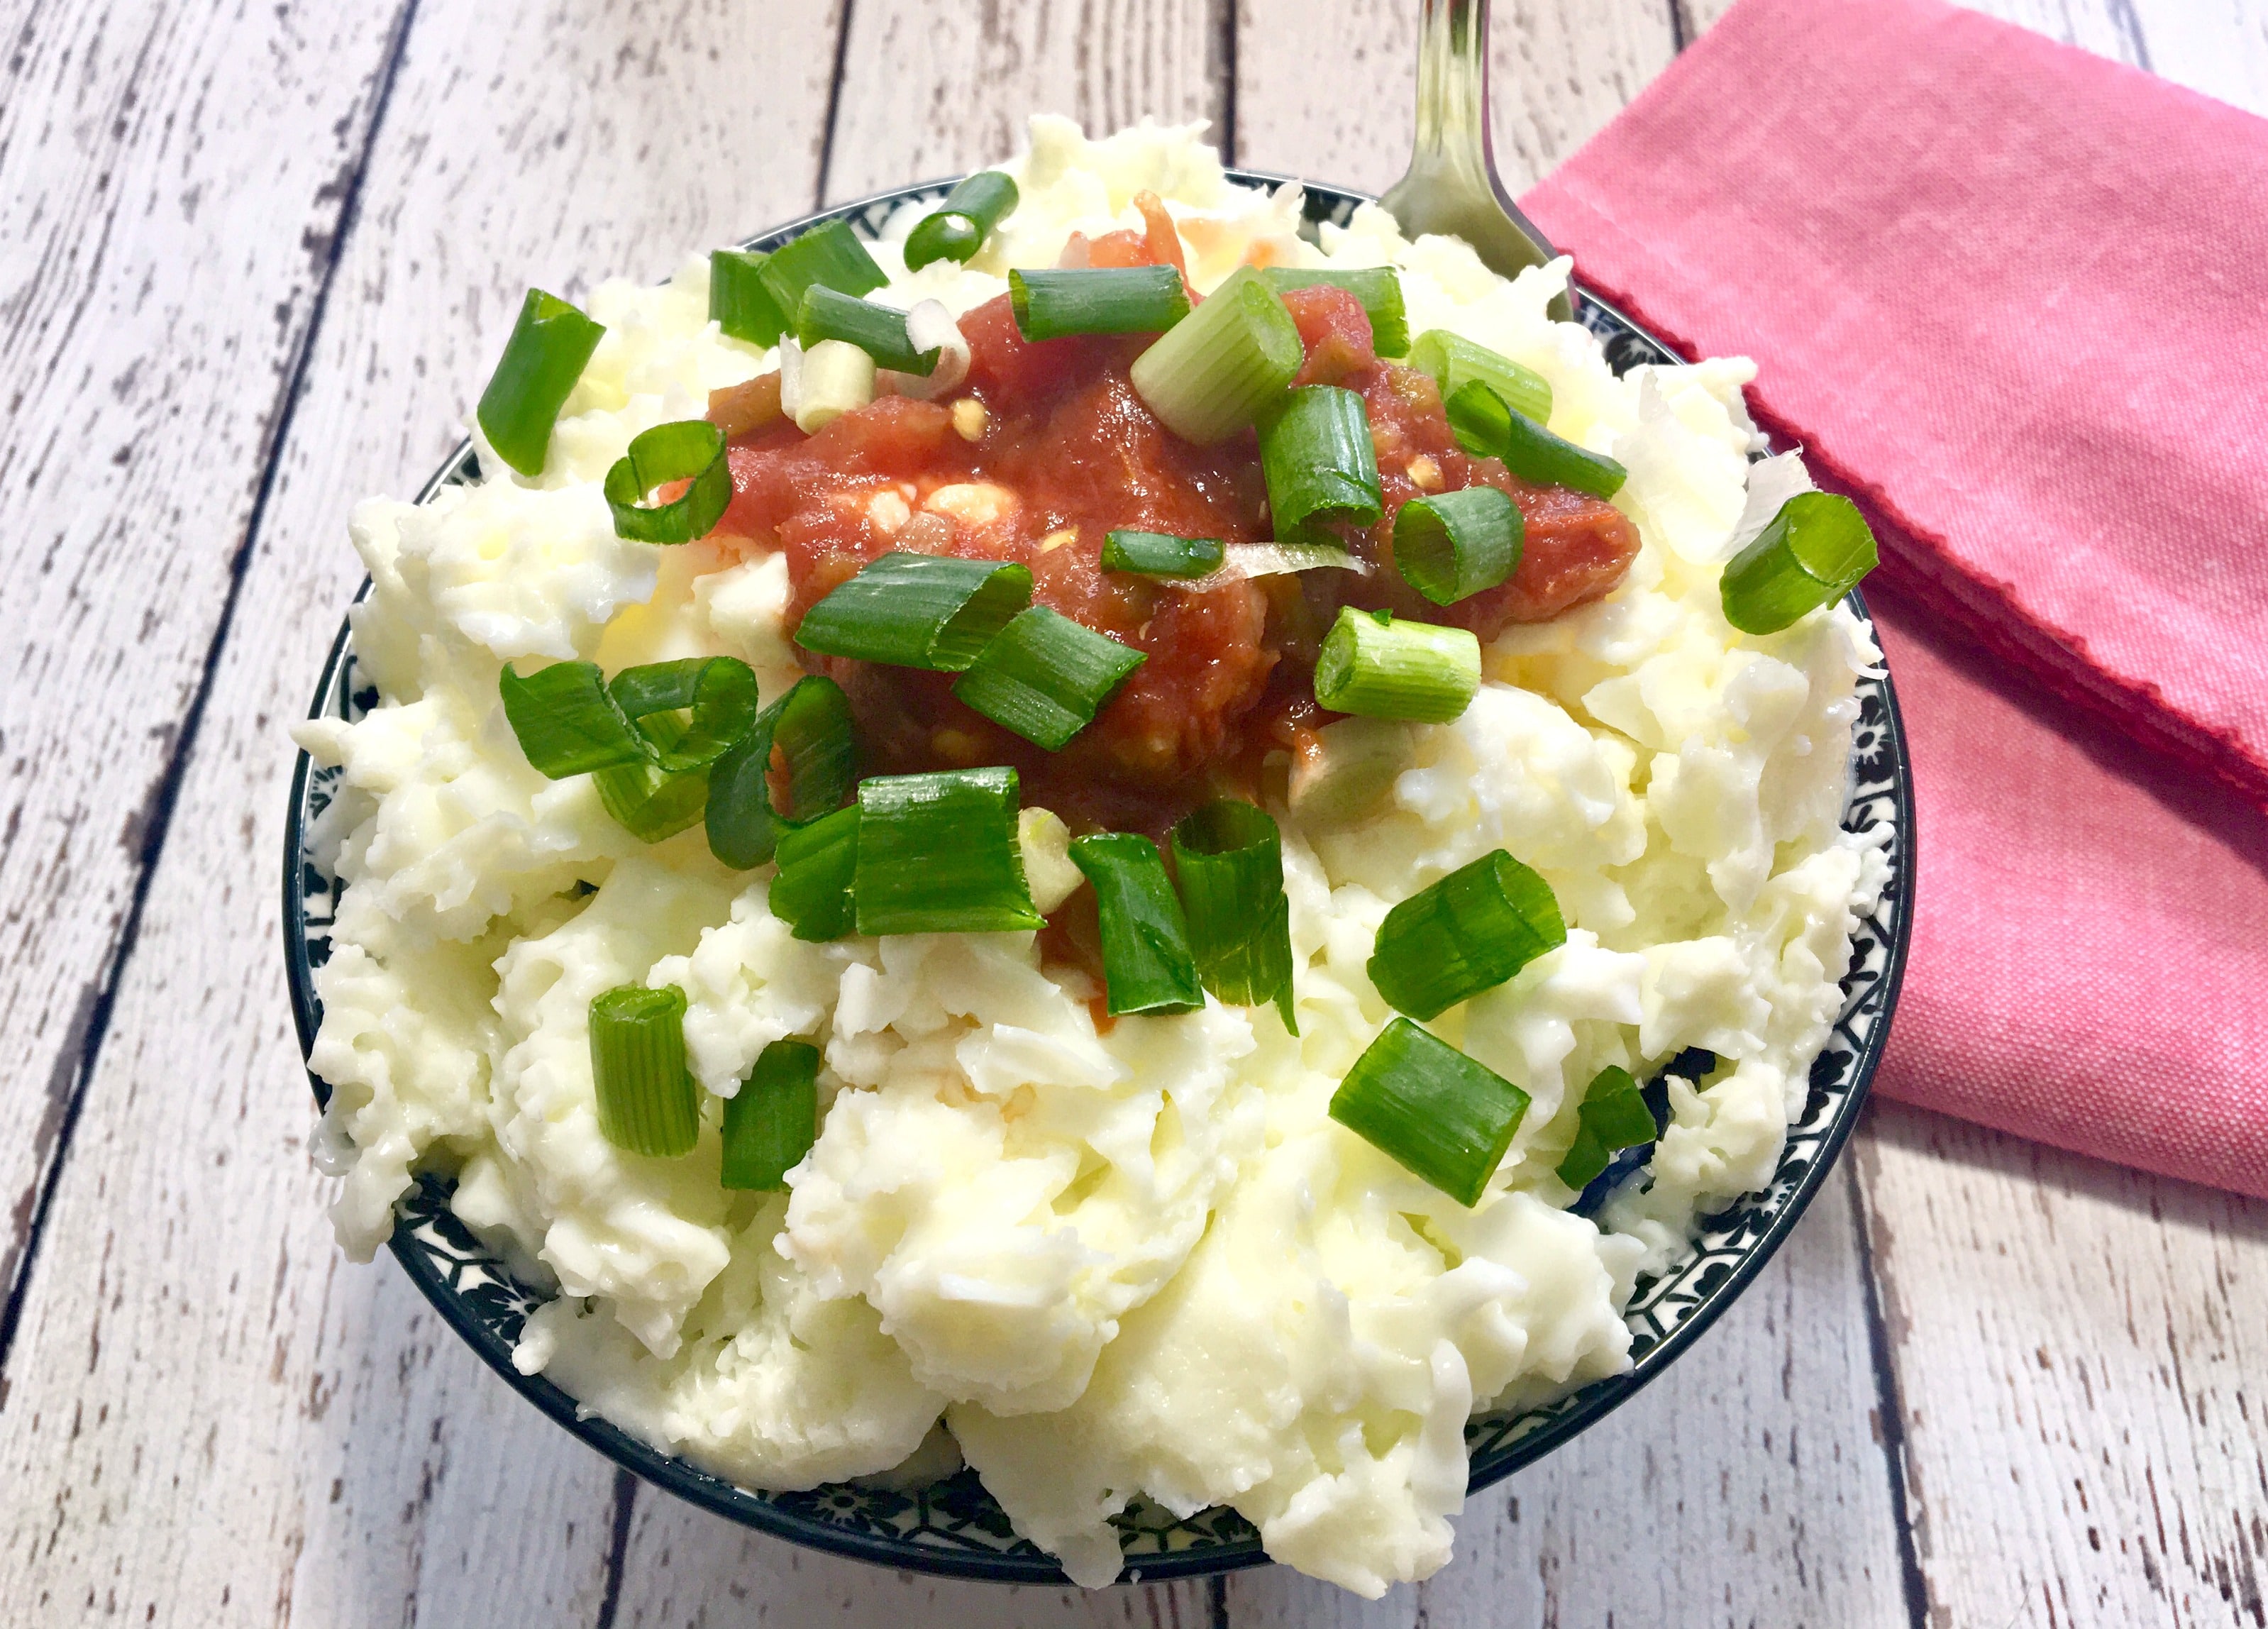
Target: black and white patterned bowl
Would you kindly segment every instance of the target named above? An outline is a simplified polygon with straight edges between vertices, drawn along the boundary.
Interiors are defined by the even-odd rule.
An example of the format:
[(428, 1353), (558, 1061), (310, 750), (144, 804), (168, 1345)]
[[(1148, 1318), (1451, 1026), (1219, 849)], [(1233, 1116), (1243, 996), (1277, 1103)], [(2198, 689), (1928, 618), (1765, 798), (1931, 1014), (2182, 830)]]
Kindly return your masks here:
[[(1770, 1185), (1714, 1218), (1690, 1252), (1662, 1275), (1641, 1281), (1628, 1309), (1633, 1368), (1538, 1409), (1479, 1415), (1467, 1426), (1473, 1492), (1496, 1483), (1595, 1423), (1683, 1353), (1751, 1280), (1793, 1228), (1850, 1133), (1886, 1041), (1909, 941), (1913, 815), (1907, 759), (1892, 685), (1886, 676), (1861, 682), (1845, 829), (1882, 829), (1891, 879), (1874, 915), (1859, 924), (1840, 1017), (1811, 1072), (1809, 1095)], [(585, 1441), (652, 1483), (735, 1521), (815, 1548), (911, 1570), (1011, 1582), (1065, 1582), (1051, 1558), (1020, 1537), (969, 1470), (911, 1492), (836, 1484), (795, 1494), (748, 1490), (662, 1453), (599, 1417), (580, 1415), (575, 1399), (544, 1376), (519, 1375), (510, 1358), (526, 1316), (546, 1298), (483, 1248), (449, 1210), (450, 1180), (427, 1173), (399, 1204), (391, 1250), (444, 1318), (509, 1385)], [(315, 770), (303, 753), (292, 783), (284, 855), (284, 921), (289, 984), (304, 1055), (321, 1022), (313, 976), (327, 957), (339, 884), (308, 851), (309, 828), (332, 797), (337, 771)], [(1141, 1500), (1117, 1521), (1130, 1581), (1217, 1573), (1265, 1561), (1256, 1529), (1234, 1511), (1217, 1507), (1184, 1521)], [(774, 230), (746, 246), (770, 249), (817, 223), (839, 217), (871, 238), (897, 207), (941, 198), (948, 181), (881, 194)], [(1587, 297), (1582, 312), (1616, 370), (1678, 358), (1606, 303)], [(341, 626), (310, 716), (357, 719), (378, 700), (359, 679), (349, 630)], [(1311, 185), (1306, 190), (1308, 218), (1344, 223), (1362, 195)], [(477, 470), (468, 444), (429, 483), (419, 502)], [(1630, 1151), (1586, 1194), (1577, 1208), (1589, 1209), (1648, 1152)], [(1274, 183), (1282, 177), (1232, 171), (1244, 183)], [(329, 1088), (310, 1074), (319, 1102)]]

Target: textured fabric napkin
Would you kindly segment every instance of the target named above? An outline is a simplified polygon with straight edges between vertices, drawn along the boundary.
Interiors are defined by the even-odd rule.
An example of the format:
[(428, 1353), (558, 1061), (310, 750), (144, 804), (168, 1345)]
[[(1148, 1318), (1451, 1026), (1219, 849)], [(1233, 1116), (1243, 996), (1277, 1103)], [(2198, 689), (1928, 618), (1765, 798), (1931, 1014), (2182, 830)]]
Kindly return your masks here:
[(1743, 0), (1609, 127), (1523, 202), (1588, 282), (1681, 347), (1757, 360), (1756, 417), (1868, 510), (1884, 545), (1881, 620), (1911, 737), (1921, 859), (1913, 957), (1880, 1087), (1888, 1094), (2096, 1155), (2268, 1198), (2268, 123), (2162, 82), (1934, 0)]

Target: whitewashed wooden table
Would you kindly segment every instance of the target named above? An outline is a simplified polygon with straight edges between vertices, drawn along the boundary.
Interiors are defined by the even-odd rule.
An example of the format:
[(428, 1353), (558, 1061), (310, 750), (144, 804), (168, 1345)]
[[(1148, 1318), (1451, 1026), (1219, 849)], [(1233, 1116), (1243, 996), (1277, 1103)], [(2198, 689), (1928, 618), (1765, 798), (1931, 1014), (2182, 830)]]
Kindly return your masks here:
[[(1108, 128), (1145, 114), (1209, 120), (1234, 160), (1375, 189), (1405, 158), (1415, 0), (408, 0), (293, 6), (230, 0), (5, 0), (0, 6), (0, 1623), (1160, 1625), (2268, 1625), (2268, 1206), (2111, 1168), (1895, 1106), (1878, 1106), (1821, 1201), (1745, 1300), (1666, 1378), (1565, 1450), (1469, 1503), (1450, 1569), (1370, 1605), (1278, 1569), (1094, 1595), (933, 1581), (828, 1559), (740, 1530), (618, 1474), (485, 1374), (391, 1265), (350, 1267), (331, 1246), (282, 977), (275, 905), (288, 743), (357, 571), (342, 522), (355, 496), (413, 490), (444, 454), (528, 283), (573, 293), (609, 271), (659, 277), (680, 254), (844, 197), (1000, 158), (1035, 108)], [(1717, 0), (1498, 0), (1498, 150), (1520, 185), (1573, 149), (1714, 19)], [(1992, 0), (2007, 18), (2268, 112), (2268, 0)]]

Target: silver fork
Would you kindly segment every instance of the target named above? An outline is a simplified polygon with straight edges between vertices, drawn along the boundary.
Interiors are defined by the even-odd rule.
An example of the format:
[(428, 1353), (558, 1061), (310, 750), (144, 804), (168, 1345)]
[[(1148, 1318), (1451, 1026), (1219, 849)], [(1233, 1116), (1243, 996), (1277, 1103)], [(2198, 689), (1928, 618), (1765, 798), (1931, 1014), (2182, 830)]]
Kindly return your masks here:
[[(1488, 107), (1488, 0), (1423, 0), (1412, 158), (1407, 172), (1380, 200), (1410, 239), (1428, 232), (1457, 236), (1470, 244), (1484, 264), (1507, 278), (1555, 257), (1556, 250), (1513, 201), (1495, 171)], [(1552, 317), (1572, 320), (1572, 301), (1563, 294), (1549, 307)]]

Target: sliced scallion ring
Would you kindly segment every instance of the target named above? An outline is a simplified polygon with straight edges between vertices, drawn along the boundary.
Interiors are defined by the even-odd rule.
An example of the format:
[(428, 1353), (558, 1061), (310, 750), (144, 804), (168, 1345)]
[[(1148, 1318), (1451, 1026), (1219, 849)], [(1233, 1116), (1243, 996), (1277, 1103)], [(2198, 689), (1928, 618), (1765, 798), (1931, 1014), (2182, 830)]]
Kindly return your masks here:
[(1847, 594), (1878, 563), (1877, 543), (1863, 515), (1851, 500), (1839, 495), (1808, 490), (1789, 498), (1763, 531), (1726, 565), (1720, 582), (1720, 599), (1727, 622), (1744, 632), (1760, 636), (1785, 629), (1804, 615)]
[[(736, 869), (749, 869), (773, 859), (782, 828), (807, 823), (838, 808), (856, 782), (856, 741), (849, 704), (840, 687), (822, 675), (806, 675), (757, 718), (752, 728), (711, 766), (704, 819), (711, 851), (723, 863)], [(776, 790), (776, 779), (784, 778), (784, 790)]]
[(1503, 583), (1518, 567), (1524, 544), (1524, 518), (1515, 503), (1498, 489), (1485, 484), (1409, 500), (1395, 516), (1394, 557), (1396, 569), (1410, 586), (1435, 604), (1447, 606)]
[(1380, 357), (1401, 357), (1410, 350), (1410, 337), (1399, 276), (1393, 267), (1377, 267), (1347, 270), (1276, 267), (1264, 269), (1260, 274), (1270, 288), (1280, 294), (1294, 289), (1316, 286), (1337, 287), (1352, 294), (1362, 304), (1372, 328), (1373, 350)]
[(1058, 751), (1093, 720), (1095, 713), (1147, 658), (1145, 653), (1043, 607), (1032, 606), (1019, 613), (990, 642), (953, 687), (954, 694), (970, 708), (1048, 750)]
[[(681, 545), (709, 534), (731, 503), (733, 492), (724, 430), (703, 418), (655, 425), (632, 439), (624, 455), (609, 468), (602, 487), (617, 536), (627, 541)], [(689, 483), (676, 498), (648, 506), (644, 499), (657, 488), (679, 480)]]
[(1386, 611), (1367, 612), (1343, 606), (1321, 649), (1314, 677), (1315, 700), (1328, 710), (1375, 718), (1444, 724), (1460, 717), (1477, 690), (1482, 674), (1478, 639), (1469, 630), (1392, 617)]
[(1100, 560), (1104, 570), (1167, 578), (1183, 579), (1202, 577), (1218, 569), (1225, 560), (1224, 544), (1218, 539), (1184, 537), (1172, 534), (1117, 529), (1108, 533)]
[(1171, 839), (1178, 889), (1186, 916), (1193, 951), (1203, 985), (1225, 1003), (1237, 1005), (1276, 1004), (1288, 1031), (1297, 1036), (1288, 903), (1283, 883), (1280, 833), (1272, 817), (1252, 804), (1221, 800), (1199, 808), (1174, 827)]
[(1528, 962), (1566, 942), (1566, 931), (1554, 893), (1539, 873), (1498, 849), (1447, 874), (1392, 908), (1381, 925), (1367, 971), (1380, 994), (1395, 1008), (1424, 1021), (1509, 979)]
[(574, 306), (542, 291), (530, 289), (503, 353), (482, 395), (475, 414), (490, 446), (512, 469), (531, 477), (541, 475), (556, 418), (606, 329)]
[(1528, 1094), (1404, 1017), (1393, 1018), (1344, 1079), (1329, 1104), (1329, 1116), (1424, 1181), (1469, 1208), (1480, 1201), (1529, 1104)]
[(1259, 439), (1262, 467), (1277, 539), (1289, 542), (1311, 526), (1333, 522), (1368, 527), (1381, 516), (1381, 487), (1363, 397), (1354, 391), (1338, 387), (1314, 386), (1291, 389), (1262, 421)]
[(736, 1095), (725, 1102), (723, 1115), (719, 1186), (734, 1190), (779, 1191), (786, 1188), (785, 1176), (808, 1154), (816, 1139), (818, 1048), (800, 1040), (781, 1039), (767, 1045)]
[(1511, 409), (1541, 424), (1549, 422), (1553, 401), (1551, 387), (1541, 374), (1490, 349), (1447, 330), (1432, 329), (1418, 336), (1409, 350), (1410, 364), (1434, 379), (1445, 403), (1468, 383), (1477, 381), (1490, 386)]
[(814, 652), (927, 670), (958, 673), (968, 669), (987, 645), (1031, 600), (1032, 576), (1028, 567), (1018, 564), (898, 552), (882, 556), (811, 607), (794, 634), (797, 644)]
[(652, 756), (652, 745), (637, 733), (610, 697), (598, 666), (587, 661), (556, 662), (522, 679), (507, 662), (499, 674), (499, 691), (506, 716), (528, 761), (538, 771), (553, 779), (648, 761)]
[[(744, 736), (757, 716), (757, 687), (754, 673), (747, 664), (731, 657), (713, 657), (637, 666), (622, 669), (608, 685), (608, 697), (617, 710), (644, 735), (661, 770), (672, 773), (709, 765)], [(666, 745), (651, 721), (678, 713), (685, 716), (673, 719)]]
[(1154, 841), (1134, 833), (1103, 833), (1079, 837), (1071, 844), (1070, 859), (1095, 888), (1106, 986), (1106, 1005), (1108, 1014), (1182, 1013), (1202, 1006), (1204, 999), (1186, 920)]
[(915, 270), (940, 258), (965, 263), (977, 253), (984, 238), (1019, 203), (1019, 191), (1013, 180), (999, 171), (981, 171), (967, 177), (952, 189), (938, 210), (919, 222), (905, 241), (904, 262), (909, 270)]
[(1251, 425), (1258, 416), (1282, 395), (1302, 365), (1304, 351), (1296, 323), (1281, 300), (1248, 266), (1234, 272), (1183, 321), (1168, 330), (1134, 361), (1129, 376), (1138, 396), (1173, 433), (1196, 445), (1211, 445)]
[(725, 335), (765, 348), (774, 345), (789, 328), (794, 313), (779, 308), (762, 275), (771, 256), (762, 252), (721, 249), (711, 252), (709, 313)]
[(633, 1154), (652, 1157), (678, 1157), (692, 1150), (699, 1132), (697, 1087), (687, 1068), (682, 1022), (688, 1004), (683, 991), (674, 984), (656, 990), (630, 984), (609, 990), (593, 999), (588, 1014), (589, 1043), (599, 1128), (608, 1142)]
[(817, 284), (858, 298), (885, 285), (888, 279), (846, 221), (836, 218), (809, 230), (770, 254), (759, 273), (782, 318), (791, 321), (800, 310), (806, 290)]
[(936, 369), (939, 350), (917, 350), (910, 341), (907, 313), (816, 284), (806, 291), (795, 322), (799, 341), (807, 350), (824, 340), (838, 340), (864, 350), (878, 367), (926, 377)]
[(808, 942), (830, 942), (851, 932), (856, 919), (852, 896), (859, 831), (859, 807), (854, 803), (804, 826), (790, 827), (779, 832), (777, 848), (777, 870), (768, 892), (771, 913), (788, 925), (793, 938)]
[(1164, 333), (1191, 313), (1183, 276), (1176, 267), (1166, 266), (1011, 270), (1009, 279), (1012, 307), (1019, 331), (1027, 341), (1036, 342), (1079, 335)]
[(1493, 387), (1476, 380), (1460, 387), (1445, 403), (1445, 412), (1453, 431), (1468, 453), (1499, 458), (1513, 474), (1533, 484), (1558, 486), (1609, 499), (1624, 483), (1628, 472), (1618, 461), (1567, 441), (1513, 408)]
[(1616, 1152), (1654, 1141), (1660, 1131), (1635, 1078), (1626, 1069), (1610, 1065), (1593, 1078), (1580, 1103), (1577, 1137), (1556, 1171), (1563, 1183), (1579, 1193), (1603, 1174)]
[[(608, 814), (634, 836), (647, 843), (659, 843), (702, 820), (707, 797), (709, 775), (705, 767), (670, 773), (650, 761), (601, 770), (593, 774), (593, 785)], [(666, 723), (669, 715), (664, 715), (652, 724)]]
[(1020, 785), (1013, 769), (992, 768), (866, 778), (858, 787), (859, 819), (853, 888), (858, 931), (865, 935), (1036, 929), (1045, 922), (1030, 900), (1018, 837)]

